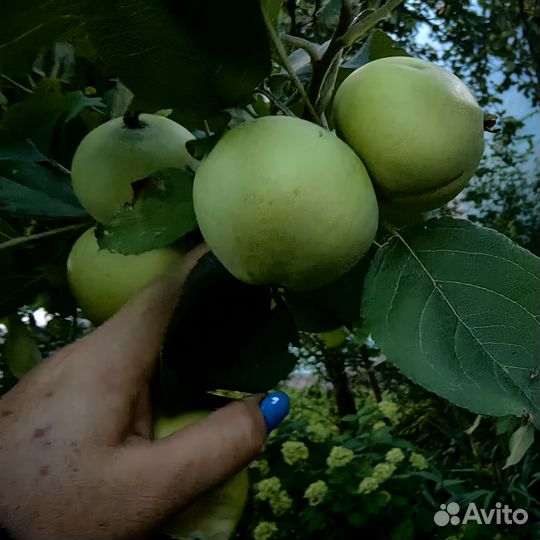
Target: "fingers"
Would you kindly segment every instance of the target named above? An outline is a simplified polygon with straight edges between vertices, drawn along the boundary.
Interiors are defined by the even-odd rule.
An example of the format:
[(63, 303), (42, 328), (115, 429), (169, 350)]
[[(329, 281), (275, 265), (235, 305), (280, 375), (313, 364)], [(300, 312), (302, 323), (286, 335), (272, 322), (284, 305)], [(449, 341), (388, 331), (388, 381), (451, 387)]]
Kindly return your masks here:
[(73, 385), (79, 401), (90, 400), (94, 417), (103, 419), (104, 432), (111, 433), (127, 428), (132, 419), (133, 412), (140, 390), (148, 384), (160, 351), (165, 331), (178, 300), (186, 277), (206, 249), (204, 245), (196, 248), (187, 255), (181, 268), (161, 275), (129, 301), (118, 313), (92, 333), (79, 341), (68, 367), (68, 380), (76, 381)]
[(181, 266), (172, 268), (169, 272), (160, 275), (149, 285), (135, 296), (114, 316), (87, 337), (89, 352), (95, 356), (91, 365), (94, 370), (104, 370), (108, 378), (119, 376), (126, 386), (148, 380), (159, 354), (162, 339), (171, 316), (177, 303), (187, 276), (207, 249), (204, 244), (196, 247), (183, 258)]
[(260, 397), (252, 397), (245, 400), (235, 402), (213, 413), (206, 418), (164, 439), (145, 444), (125, 448), (118, 460), (121, 468), (120, 478), (134, 479), (148, 496), (140, 503), (145, 506), (137, 511), (153, 513), (163, 519), (191, 502), (194, 498), (227, 479), (247, 466), (262, 450), (267, 434), (267, 427), (259, 407)]

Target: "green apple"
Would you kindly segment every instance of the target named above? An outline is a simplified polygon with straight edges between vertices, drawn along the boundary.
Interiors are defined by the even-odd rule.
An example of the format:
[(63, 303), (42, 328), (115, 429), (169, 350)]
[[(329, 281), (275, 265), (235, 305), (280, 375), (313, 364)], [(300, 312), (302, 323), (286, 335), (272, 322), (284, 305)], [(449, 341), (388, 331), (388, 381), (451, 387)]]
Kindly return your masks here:
[(162, 169), (171, 168), (185, 169), (195, 167), (196, 162), (188, 152), (185, 145), (187, 141), (194, 139), (193, 135), (181, 125), (165, 117), (149, 114), (140, 114), (131, 117), (115, 118), (99, 126), (86, 135), (78, 147), (73, 158), (71, 174), (74, 192), (85, 209), (99, 222), (105, 222), (126, 204), (132, 203), (134, 199), (132, 183), (145, 178)]
[(86, 317), (97, 325), (104, 322), (120, 309), (126, 302), (159, 274), (182, 260), (182, 252), (171, 247), (157, 249), (134, 255), (124, 255), (99, 248), (95, 235), (95, 228), (90, 228), (77, 239), (72, 248), (67, 261), (67, 276), (72, 291)]
[(335, 280), (355, 265), (372, 243), (378, 224), (378, 207), (374, 190), (365, 167), (352, 150), (332, 133), (312, 123), (297, 118), (277, 116), (261, 118), (241, 125), (226, 133), (198, 168), (194, 183), (194, 207), (202, 234), (215, 255), (234, 276), (247, 283), (279, 285), (296, 290), (313, 289)]
[(334, 99), (334, 118), (338, 134), (354, 149), (364, 162), (374, 182), (383, 207), (399, 209), (406, 208), (417, 212), (435, 208), (454, 198), (465, 186), (476, 170), (484, 149), (484, 115), (468, 87), (458, 78), (441, 67), (428, 62), (407, 57), (389, 57), (370, 62), (353, 72), (340, 86)]
[[(239, 521), (247, 499), (249, 484), (247, 468), (245, 469), (217, 488), (203, 495), (180, 513), (168, 521), (162, 528), (163, 532), (174, 538), (181, 539), (190, 539), (194, 537), (210, 540), (224, 540), (230, 538)], [(154, 437), (159, 439), (170, 435), (207, 416), (210, 412), (204, 411), (195, 411), (172, 417), (163, 417), (158, 419), (154, 426)]]

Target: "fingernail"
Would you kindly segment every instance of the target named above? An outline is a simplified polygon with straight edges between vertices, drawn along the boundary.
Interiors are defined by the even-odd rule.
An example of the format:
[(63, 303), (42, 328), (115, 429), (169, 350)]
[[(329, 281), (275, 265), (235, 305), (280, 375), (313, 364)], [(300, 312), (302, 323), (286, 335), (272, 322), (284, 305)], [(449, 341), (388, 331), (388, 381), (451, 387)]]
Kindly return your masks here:
[(259, 406), (264, 418), (268, 432), (270, 432), (279, 426), (282, 421), (288, 414), (290, 410), (290, 401), (288, 395), (282, 392), (276, 392), (268, 395), (262, 401)]

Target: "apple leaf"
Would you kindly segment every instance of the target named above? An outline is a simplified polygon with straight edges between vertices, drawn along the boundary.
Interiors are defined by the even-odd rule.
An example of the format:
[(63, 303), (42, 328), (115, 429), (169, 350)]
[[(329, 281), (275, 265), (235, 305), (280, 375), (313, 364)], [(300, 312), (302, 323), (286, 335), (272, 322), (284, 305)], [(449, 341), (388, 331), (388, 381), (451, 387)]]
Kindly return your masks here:
[(351, 58), (342, 64), (340, 69), (347, 70), (349, 73), (364, 65), (369, 62), (382, 58), (396, 56), (411, 56), (410, 54), (383, 31), (379, 29), (375, 29), (369, 36), (362, 45), (359, 51)]
[(35, 217), (72, 218), (86, 217), (87, 213), (80, 205), (73, 192), (68, 176), (48, 166), (47, 160), (30, 142), (21, 142), (16, 144), (0, 145), (0, 212), (11, 214), (22, 214)]
[(310, 332), (323, 332), (333, 330), (342, 326), (352, 327), (360, 321), (360, 309), (364, 279), (369, 267), (369, 263), (375, 252), (375, 248), (371, 248), (353, 268), (334, 282), (312, 291), (304, 292), (298, 292), (286, 290), (284, 294), (284, 299), (292, 312), (299, 330)]
[(287, 376), (294, 367), (296, 359), (289, 351), (289, 343), (294, 342), (297, 336), (293, 318), (286, 306), (279, 299), (272, 309), (269, 287), (249, 285), (234, 278), (219, 262), (212, 253), (207, 253), (199, 262), (186, 281), (185, 290), (168, 329), (162, 353), (163, 363), (179, 382), (178, 394), (195, 394), (211, 390), (222, 389), (255, 392), (267, 391)]
[(96, 237), (101, 248), (126, 255), (142, 253), (149, 250), (168, 246), (197, 227), (192, 198), (193, 173), (178, 169), (165, 169), (155, 173), (148, 179), (140, 181), (139, 187), (135, 186), (137, 194), (134, 205), (123, 208), (110, 220), (105, 224), (97, 224)]
[(527, 424), (520, 427), (511, 435), (509, 445), (510, 453), (503, 467), (503, 470), (519, 463), (523, 458), (528, 449), (531, 447), (534, 441), (535, 434), (533, 426), (531, 424)]
[(233, 3), (216, 0), (184, 0), (180, 2), (169, 0), (126, 0), (118, 3), (101, 0), (82, 0), (76, 3), (65, 0), (27, 0), (23, 3), (13, 0), (3, 0), (0, 24), (0, 69), (6, 72), (25, 66), (28, 72), (37, 53), (57, 41), (73, 43), (78, 54), (78, 44), (89, 42), (107, 76), (120, 79), (134, 94), (134, 108), (149, 111), (174, 107), (174, 118), (193, 128), (224, 108), (237, 105), (249, 99), (254, 89), (271, 72), (270, 48), (259, 3), (252, 0), (238, 0)]
[(468, 221), (449, 218), (442, 218), (423, 223), (395, 234), (376, 254), (366, 278), (362, 308), (365, 326), (389, 359), (410, 379), (459, 406), (464, 407), (478, 414), (496, 416), (529, 414), (539, 425), (540, 388), (538, 384), (540, 296), (539, 259), (497, 232), (474, 225)]
[(32, 142), (28, 140), (13, 142), (2, 145), (0, 145), (0, 161), (5, 160), (15, 160), (35, 163), (42, 162), (47, 162), (48, 158), (41, 153)]

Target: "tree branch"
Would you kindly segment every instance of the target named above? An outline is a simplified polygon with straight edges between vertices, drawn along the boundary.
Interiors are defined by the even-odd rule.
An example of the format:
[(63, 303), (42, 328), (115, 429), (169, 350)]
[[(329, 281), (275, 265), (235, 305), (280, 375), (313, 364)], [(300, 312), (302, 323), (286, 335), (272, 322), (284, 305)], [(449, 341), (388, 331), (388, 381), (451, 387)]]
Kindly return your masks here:
[(31, 235), (14, 238), (4, 242), (0, 243), (0, 249), (3, 249), (15, 246), (24, 243), (54, 235), (88, 226), (88, 223), (78, 224), (67, 226)]
[(263, 9), (263, 14), (266, 26), (271, 39), (280, 59), (280, 62), (287, 72), (290, 78), (297, 88), (307, 109), (315, 122), (321, 125), (321, 120), (314, 107), (302, 83), (289, 62), (287, 54), (275, 28), (273, 26), (267, 15)]
[(323, 85), (327, 73), (332, 65), (333, 61), (335, 57), (343, 47), (340, 41), (341, 36), (347, 31), (353, 19), (352, 0), (342, 0), (342, 5), (339, 20), (336, 29), (330, 42), (320, 61), (314, 64), (309, 94), (310, 102), (315, 103), (319, 101), (321, 89)]
[(282, 39), (285, 43), (295, 47), (305, 50), (308, 54), (313, 64), (317, 62), (322, 58), (316, 44), (306, 39), (288, 34), (283, 34)]
[(262, 88), (257, 88), (257, 92), (263, 95), (269, 99), (281, 112), (288, 116), (297, 116), (269, 90)]

